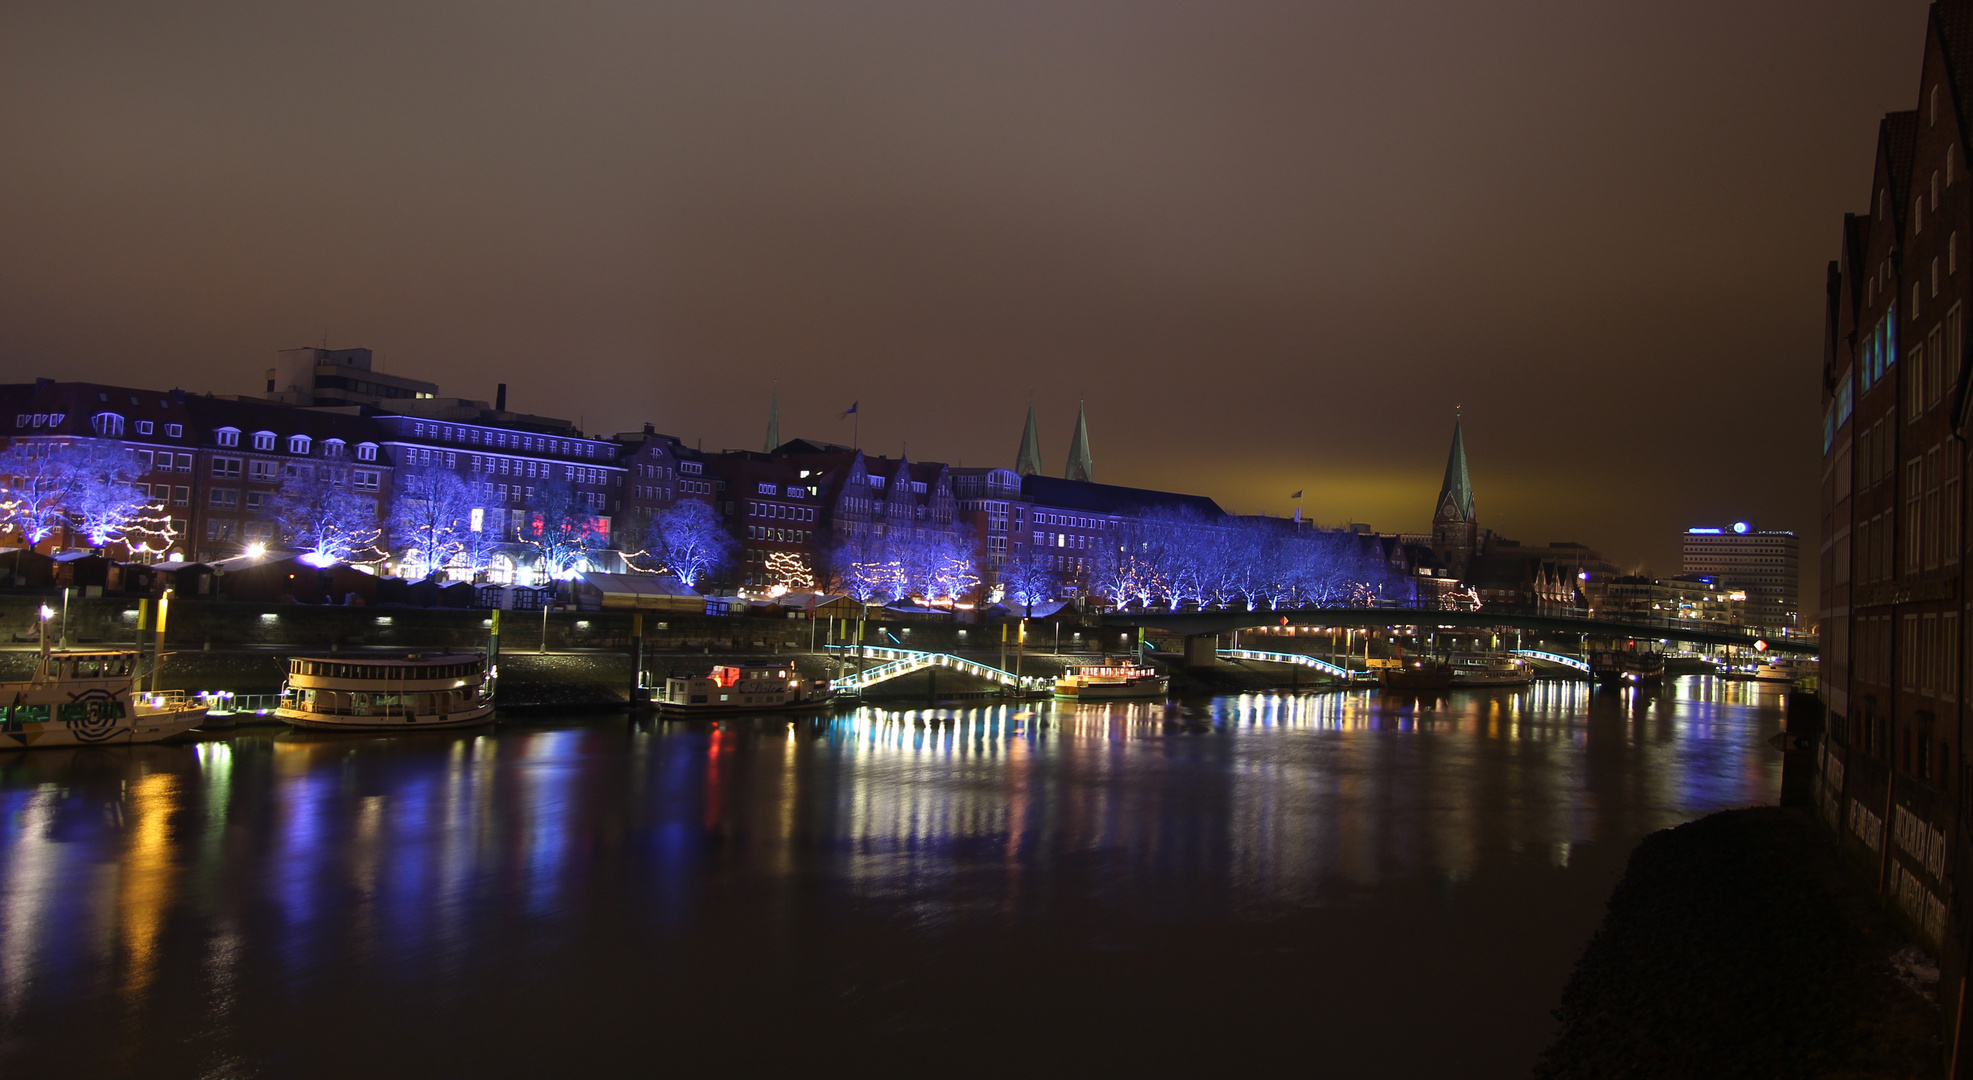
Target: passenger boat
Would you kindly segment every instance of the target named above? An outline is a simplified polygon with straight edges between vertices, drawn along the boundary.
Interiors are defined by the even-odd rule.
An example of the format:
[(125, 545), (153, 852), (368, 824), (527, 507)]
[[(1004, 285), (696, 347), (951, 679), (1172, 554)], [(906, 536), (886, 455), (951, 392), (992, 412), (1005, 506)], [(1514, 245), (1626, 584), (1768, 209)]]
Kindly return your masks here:
[(1524, 659), (1504, 654), (1454, 656), (1452, 663), (1452, 686), (1474, 688), (1507, 687), (1522, 687), (1531, 685), (1534, 677), (1531, 665)]
[(769, 665), (718, 665), (705, 676), (670, 675), (655, 702), (662, 713), (685, 716), (813, 709), (828, 703), (834, 695), (829, 679), (806, 679), (792, 664)]
[(1607, 649), (1591, 651), (1589, 664), (1592, 677), (1595, 682), (1631, 685), (1662, 682), (1666, 662), (1661, 652), (1641, 652), (1630, 650)]
[(1428, 659), (1407, 659), (1400, 658), (1371, 661), (1382, 689), (1389, 691), (1443, 691), (1453, 685), (1453, 667), (1447, 663)]
[(0, 749), (117, 745), (153, 742), (186, 732), (204, 720), (206, 707), (178, 692), (143, 692), (138, 689), (139, 655), (135, 650), (44, 651), (30, 680), (0, 683), (0, 706), (4, 706), (4, 720), (0, 720)]
[(484, 657), (469, 654), (429, 655), (412, 654), (395, 658), (339, 656), (294, 657), (289, 660), (289, 671), (275, 717), (299, 729), (356, 731), (393, 731), (450, 729), (492, 722), (495, 704)]
[(1154, 668), (1125, 659), (1107, 658), (1100, 663), (1070, 666), (1056, 682), (1052, 691), (1055, 697), (1074, 700), (1161, 699), (1168, 696), (1169, 679)]

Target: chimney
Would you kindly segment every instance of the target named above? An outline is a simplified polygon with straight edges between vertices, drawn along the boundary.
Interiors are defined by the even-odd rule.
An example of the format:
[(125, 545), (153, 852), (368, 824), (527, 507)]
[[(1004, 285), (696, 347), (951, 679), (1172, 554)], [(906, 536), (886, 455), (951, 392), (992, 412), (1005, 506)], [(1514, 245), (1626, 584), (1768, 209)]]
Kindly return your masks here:
[(495, 412), (506, 413), (506, 407), (507, 385), (501, 382), (497, 387), (495, 407)]
[(644, 423), (643, 428), (644, 433), (648, 435), (655, 434), (654, 424), (648, 421)]

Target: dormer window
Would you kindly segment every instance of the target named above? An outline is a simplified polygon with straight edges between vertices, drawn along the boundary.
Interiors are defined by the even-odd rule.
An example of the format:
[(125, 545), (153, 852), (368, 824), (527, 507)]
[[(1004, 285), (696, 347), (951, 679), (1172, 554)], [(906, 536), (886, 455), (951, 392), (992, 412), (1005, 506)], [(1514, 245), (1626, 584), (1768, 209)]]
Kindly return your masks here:
[(110, 412), (102, 412), (92, 417), (91, 428), (99, 437), (118, 438), (122, 436), (124, 428), (124, 419), (121, 415)]
[(181, 424), (173, 423), (165, 425), (165, 432), (167, 437), (175, 439), (182, 437), (183, 433), (183, 428)]
[(223, 427), (215, 430), (214, 434), (217, 445), (221, 447), (231, 448), (239, 446), (240, 430), (232, 427)]
[(295, 435), (288, 438), (288, 452), (297, 455), (306, 455), (310, 452), (311, 440), (307, 435)]
[(270, 431), (260, 431), (253, 434), (253, 448), (258, 451), (271, 452), (276, 449), (276, 434)]
[(153, 435), (154, 425), (152, 421), (144, 420), (135, 421), (135, 430), (138, 435), (145, 436)]
[(326, 457), (338, 457), (342, 456), (346, 444), (341, 439), (328, 439), (322, 445), (322, 454)]
[(357, 444), (356, 455), (358, 461), (373, 462), (377, 457), (377, 444), (365, 442)]

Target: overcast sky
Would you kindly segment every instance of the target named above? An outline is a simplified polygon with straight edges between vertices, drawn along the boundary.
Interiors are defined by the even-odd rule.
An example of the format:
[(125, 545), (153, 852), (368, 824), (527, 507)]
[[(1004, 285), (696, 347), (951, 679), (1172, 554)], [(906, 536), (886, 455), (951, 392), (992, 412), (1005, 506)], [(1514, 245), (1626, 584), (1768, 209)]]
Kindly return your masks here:
[(51, 376), (226, 393), (254, 393), (277, 349), (315, 344), (376, 349), (387, 371), (438, 381), (443, 394), (488, 399), (504, 380), (513, 406), (613, 432), (647, 422), (709, 448), (758, 448), (777, 381), (783, 434), (849, 441), (854, 400), (867, 450), (975, 465), (1011, 465), (1029, 399), (1040, 414), (1044, 457), (1059, 474), (1078, 399), (1087, 402), (1098, 480), (1208, 494), (1233, 511), (1290, 513), (1299, 487), (1313, 519), (1417, 530), (1428, 524), (1457, 404), (1463, 406), (1480, 522), (1530, 542), (1575, 539), (1669, 575), (1683, 525), (1747, 517), (1815, 539), (1822, 283), (1844, 212), (1867, 201), (1877, 117), (1915, 104), (1926, 8), (1918, 2), (1698, 3), (723, 3), (15, 2), (0, 17), (0, 380)]

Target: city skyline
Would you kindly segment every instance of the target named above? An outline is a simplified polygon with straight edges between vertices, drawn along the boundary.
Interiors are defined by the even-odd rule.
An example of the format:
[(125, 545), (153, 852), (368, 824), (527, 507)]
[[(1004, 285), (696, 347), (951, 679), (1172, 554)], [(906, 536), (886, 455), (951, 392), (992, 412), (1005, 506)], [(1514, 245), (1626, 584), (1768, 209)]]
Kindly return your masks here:
[[(28, 152), (0, 191), (37, 211), (7, 226), (9, 247), (34, 255), (0, 271), (0, 377), (66, 376), (247, 394), (273, 350), (322, 342), (380, 348), (384, 365), (480, 398), (504, 381), (527, 410), (580, 419), (593, 432), (653, 424), (705, 446), (753, 446), (777, 380), (785, 433), (846, 442), (837, 414), (859, 400), (862, 444), (895, 454), (907, 440), (953, 462), (1004, 464), (1029, 397), (1038, 403), (1050, 465), (1062, 457), (1076, 399), (1086, 400), (1102, 474), (1119, 483), (1209, 492), (1239, 512), (1289, 513), (1298, 488), (1313, 519), (1424, 529), (1451, 408), (1466, 405), (1475, 476), (1491, 524), (1515, 535), (1580, 541), (1662, 572), (1686, 524), (1747, 518), (1804, 532), (1813, 520), (1814, 432), (1800, 366), (1814, 356), (1825, 224), (1852, 196), (1871, 121), (1904, 98), (1923, 6), (1798, 8), (1784, 27), (1765, 12), (1666, 7), (1648, 13), (1149, 9), (1123, 33), (1097, 8), (932, 13), (870, 9), (739, 22), (731, 14), (568, 10), (551, 19), (431, 8), (408, 20), (359, 3), (322, 16), (118, 16), (143, 33), (101, 36), (59, 8), (21, 15), (0, 47), (1, 129)], [(1729, 190), (1760, 192), (1722, 214)]]

